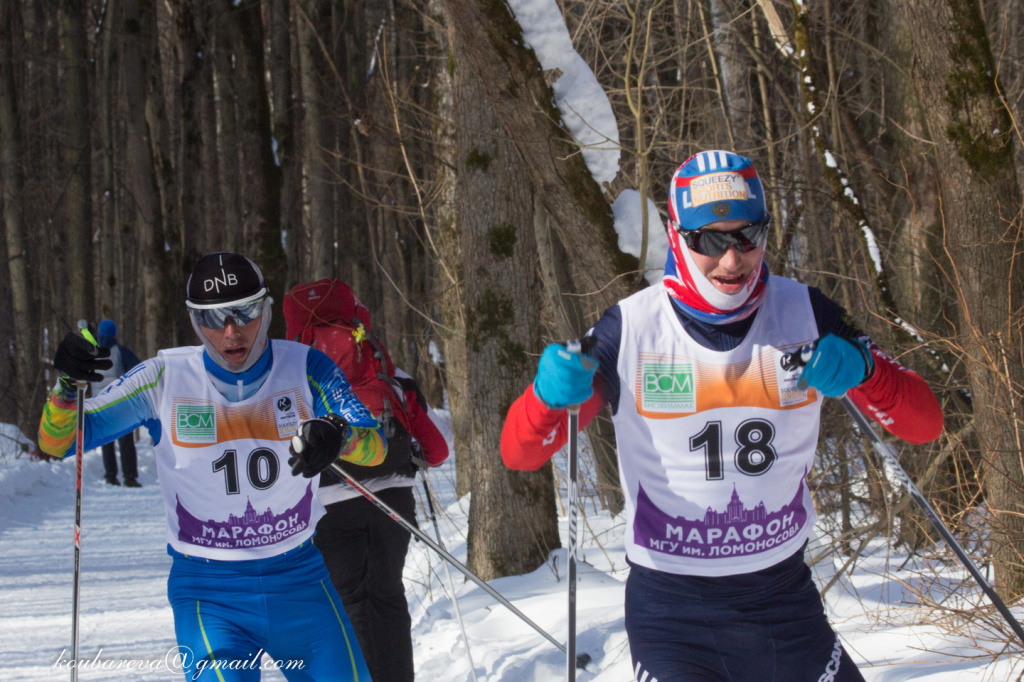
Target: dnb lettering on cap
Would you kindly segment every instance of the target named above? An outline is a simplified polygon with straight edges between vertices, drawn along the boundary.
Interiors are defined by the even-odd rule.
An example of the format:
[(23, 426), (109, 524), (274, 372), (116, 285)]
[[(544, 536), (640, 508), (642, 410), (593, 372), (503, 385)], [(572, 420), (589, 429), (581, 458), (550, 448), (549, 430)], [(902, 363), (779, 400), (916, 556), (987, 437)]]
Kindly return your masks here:
[(213, 291), (220, 292), (220, 286), (222, 283), (225, 287), (238, 285), (238, 280), (236, 275), (232, 273), (226, 273), (222, 267), (221, 271), (222, 277), (215, 277), (204, 280), (204, 292), (207, 293)]

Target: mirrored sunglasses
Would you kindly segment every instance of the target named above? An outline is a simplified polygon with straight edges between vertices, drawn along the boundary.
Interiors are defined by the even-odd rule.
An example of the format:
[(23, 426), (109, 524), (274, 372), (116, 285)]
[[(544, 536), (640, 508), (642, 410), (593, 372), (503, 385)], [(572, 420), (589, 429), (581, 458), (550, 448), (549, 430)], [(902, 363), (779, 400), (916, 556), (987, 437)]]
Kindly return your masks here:
[(695, 230), (684, 230), (677, 227), (688, 248), (701, 255), (714, 258), (720, 256), (730, 247), (734, 247), (741, 253), (746, 253), (760, 246), (764, 241), (771, 221), (767, 221), (752, 223), (735, 230), (727, 231), (707, 230), (703, 228)]
[(227, 325), (229, 320), (237, 326), (243, 326), (259, 318), (263, 311), (265, 296), (253, 301), (228, 304), (221, 307), (211, 308), (195, 308), (189, 307), (189, 312), (196, 324), (202, 327), (218, 330), (222, 329)]

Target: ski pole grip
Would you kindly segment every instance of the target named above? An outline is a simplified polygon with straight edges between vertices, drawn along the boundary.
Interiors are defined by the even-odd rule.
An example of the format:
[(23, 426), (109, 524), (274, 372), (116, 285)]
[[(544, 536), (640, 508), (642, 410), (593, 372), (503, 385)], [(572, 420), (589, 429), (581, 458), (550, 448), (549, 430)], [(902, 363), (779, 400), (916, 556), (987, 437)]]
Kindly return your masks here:
[(782, 367), (788, 371), (794, 369), (805, 367), (813, 356), (816, 346), (816, 342), (812, 342), (782, 356), (781, 363)]
[[(784, 370), (789, 371), (797, 369), (803, 369), (810, 361), (814, 354), (817, 344), (817, 340), (805, 345), (794, 351), (784, 354), (781, 359), (781, 365)], [(804, 390), (808, 388), (801, 371), (801, 375), (797, 385), (797, 389)]]
[[(91, 343), (93, 348), (91, 350), (92, 355), (95, 355), (98, 347), (97, 341), (90, 332), (87, 320), (83, 319), (78, 319), (77, 324), (79, 332), (85, 339)], [(88, 384), (88, 382), (75, 380), (76, 385), (80, 392), (83, 392)]]
[(90, 331), (88, 323), (85, 319), (78, 319), (77, 326), (79, 331), (85, 339), (89, 341), (95, 348), (99, 344)]
[[(583, 354), (583, 342), (579, 339), (574, 339), (566, 342), (566, 349), (570, 354), (577, 355)], [(580, 410), (580, 404), (567, 406), (567, 409), (570, 414), (578, 414)], [(581, 360), (588, 369), (592, 368), (593, 364), (593, 360), (589, 358), (585, 357)]]

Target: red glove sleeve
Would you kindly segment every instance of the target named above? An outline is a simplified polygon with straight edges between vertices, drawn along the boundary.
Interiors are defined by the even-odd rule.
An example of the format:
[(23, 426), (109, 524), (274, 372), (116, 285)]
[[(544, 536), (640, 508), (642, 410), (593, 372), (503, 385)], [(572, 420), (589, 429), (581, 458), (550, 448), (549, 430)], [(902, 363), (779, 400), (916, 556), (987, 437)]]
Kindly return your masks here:
[(870, 379), (848, 392), (848, 396), (861, 412), (877, 421), (890, 433), (908, 442), (919, 444), (932, 441), (940, 436), (943, 426), (943, 417), (940, 405), (927, 383), (916, 373), (907, 369), (883, 353), (873, 342), (870, 349), (874, 363), (874, 371)]
[[(568, 442), (568, 412), (564, 409), (553, 409), (546, 406), (536, 395), (532, 385), (510, 406), (503, 428), (500, 445), (503, 461), (509, 468), (521, 470), (537, 470)], [(581, 406), (579, 418), (580, 429), (584, 428), (604, 406), (604, 401), (596, 390), (591, 398)]]
[(437, 466), (444, 462), (450, 454), (444, 437), (419, 402), (415, 391), (405, 391), (407, 413), (410, 423), (410, 433), (419, 443), (423, 451), (425, 459), (430, 466)]

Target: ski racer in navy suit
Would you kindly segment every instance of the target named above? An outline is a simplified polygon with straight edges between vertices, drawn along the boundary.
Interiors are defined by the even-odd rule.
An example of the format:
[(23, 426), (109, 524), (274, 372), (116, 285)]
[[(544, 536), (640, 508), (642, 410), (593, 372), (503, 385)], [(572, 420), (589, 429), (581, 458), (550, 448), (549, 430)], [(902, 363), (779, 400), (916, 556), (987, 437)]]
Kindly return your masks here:
[[(609, 308), (586, 336), (583, 356), (552, 344), (542, 354), (534, 384), (510, 407), (501, 439), (502, 459), (513, 469), (537, 469), (567, 442), (566, 406), (579, 405), (581, 429), (607, 404), (613, 414), (625, 507), (627, 556), (631, 570), (626, 583), (625, 620), (636, 680), (666, 682), (849, 682), (863, 679), (829, 623), (802, 553), (816, 517), (806, 478), (814, 460), (822, 397), (844, 395), (892, 434), (915, 444), (937, 439), (944, 423), (938, 402), (923, 378), (894, 362), (847, 319), (844, 310), (818, 290), (784, 277), (770, 276), (764, 258), (769, 222), (763, 188), (750, 159), (725, 151), (705, 151), (688, 158), (672, 177), (669, 194), (670, 248), (663, 284), (649, 287)], [(814, 342), (817, 348), (802, 373), (782, 358)]]

